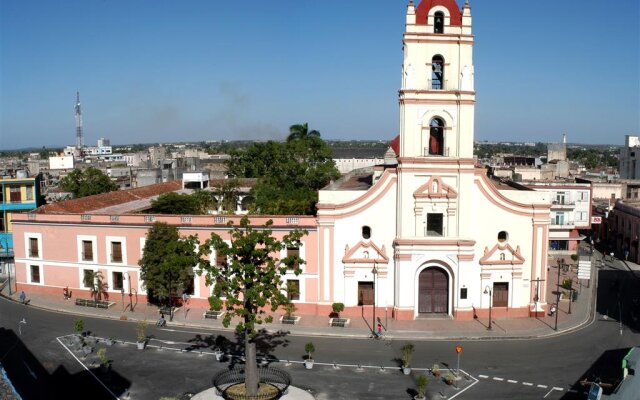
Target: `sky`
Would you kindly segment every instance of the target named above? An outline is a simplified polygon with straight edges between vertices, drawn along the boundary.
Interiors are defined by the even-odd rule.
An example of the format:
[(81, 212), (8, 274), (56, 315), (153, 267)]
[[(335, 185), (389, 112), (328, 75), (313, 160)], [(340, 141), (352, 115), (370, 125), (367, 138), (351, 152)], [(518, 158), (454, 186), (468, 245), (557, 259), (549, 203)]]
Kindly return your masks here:
[[(221, 0), (1, 0), (0, 5), (0, 150), (75, 144), (74, 98), (79, 90), (82, 106), (85, 144), (94, 145), (101, 136), (115, 144), (216, 140), (284, 140), (290, 125), (305, 122), (327, 139), (391, 140), (399, 131), (398, 91), (401, 79), (402, 43), (407, 0), (372, 0), (365, 2), (338, 0), (225, 1)], [(571, 143), (624, 144), (624, 134), (640, 135), (640, 1), (632, 0), (603, 1), (599, 0), (470, 0), (475, 38), (474, 57), (476, 92), (475, 140), (559, 142), (564, 132)]]

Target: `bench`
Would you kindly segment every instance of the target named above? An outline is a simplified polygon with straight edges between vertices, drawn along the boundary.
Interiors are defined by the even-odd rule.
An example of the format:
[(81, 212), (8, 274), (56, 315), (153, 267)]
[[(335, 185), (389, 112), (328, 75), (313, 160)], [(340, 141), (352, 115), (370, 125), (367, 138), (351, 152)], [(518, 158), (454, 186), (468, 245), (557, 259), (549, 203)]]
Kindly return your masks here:
[(350, 319), (346, 318), (330, 318), (329, 321), (329, 326), (334, 327), (345, 327), (349, 325), (350, 321)]
[(285, 324), (290, 324), (294, 325), (299, 323), (301, 317), (299, 316), (292, 316), (294, 315), (288, 316), (285, 315), (280, 317), (280, 323)]
[[(159, 308), (159, 314), (170, 315), (174, 315), (175, 316), (180, 307), (172, 307), (164, 306)], [(171, 314), (171, 310), (173, 313)]]
[(105, 301), (101, 300), (86, 299), (80, 298), (76, 298), (75, 301), (75, 305), (79, 306), (99, 308), (103, 309), (107, 309), (111, 306), (115, 304), (114, 302)]
[(208, 310), (204, 312), (203, 317), (206, 319), (221, 319), (225, 313), (224, 311)]

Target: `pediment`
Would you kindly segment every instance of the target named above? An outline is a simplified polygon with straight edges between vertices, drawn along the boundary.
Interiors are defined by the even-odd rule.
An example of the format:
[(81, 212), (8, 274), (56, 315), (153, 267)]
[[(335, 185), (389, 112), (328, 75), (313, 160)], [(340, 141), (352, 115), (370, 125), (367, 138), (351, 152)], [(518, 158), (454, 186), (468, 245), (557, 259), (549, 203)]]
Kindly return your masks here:
[(441, 177), (437, 176), (434, 176), (429, 179), (429, 181), (418, 188), (413, 194), (415, 198), (424, 198), (435, 199), (439, 198), (454, 199), (458, 197), (457, 191), (452, 187), (443, 182)]
[(383, 245), (380, 247), (371, 241), (365, 242), (366, 241), (361, 241), (351, 248), (347, 244), (345, 247), (345, 254), (342, 260), (343, 263), (369, 263), (386, 264), (389, 262), (389, 258), (386, 254), (385, 246)]
[(520, 248), (518, 245), (515, 250), (507, 243), (497, 243), (490, 251), (487, 246), (485, 248), (483, 257), (479, 261), (479, 265), (519, 265), (524, 264), (525, 260), (520, 253)]

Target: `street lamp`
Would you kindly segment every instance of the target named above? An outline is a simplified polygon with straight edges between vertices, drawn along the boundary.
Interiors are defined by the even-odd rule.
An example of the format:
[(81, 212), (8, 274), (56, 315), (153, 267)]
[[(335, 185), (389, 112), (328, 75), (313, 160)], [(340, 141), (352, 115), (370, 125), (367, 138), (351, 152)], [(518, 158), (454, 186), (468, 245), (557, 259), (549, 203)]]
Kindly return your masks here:
[(559, 310), (560, 290), (560, 275), (562, 264), (562, 259), (558, 259), (557, 264), (558, 264), (557, 283), (557, 289), (556, 291), (557, 295), (556, 304), (555, 321), (554, 330), (557, 331), (557, 327)]
[(489, 324), (487, 330), (492, 330), (492, 290), (488, 284), (485, 288), (484, 293), (484, 294), (488, 294), (490, 298), (490, 302), (489, 304), (490, 308), (489, 319)]
[(374, 283), (373, 292), (373, 319), (372, 330), (375, 338), (376, 316), (376, 279), (378, 271), (376, 267), (376, 264), (374, 260), (374, 265), (372, 271)]

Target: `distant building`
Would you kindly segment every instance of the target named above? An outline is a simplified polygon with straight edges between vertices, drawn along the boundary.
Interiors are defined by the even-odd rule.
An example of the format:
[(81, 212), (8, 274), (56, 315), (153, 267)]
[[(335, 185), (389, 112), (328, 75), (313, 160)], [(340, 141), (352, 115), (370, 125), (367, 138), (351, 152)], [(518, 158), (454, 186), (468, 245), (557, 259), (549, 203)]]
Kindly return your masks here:
[(24, 171), (18, 171), (15, 176), (0, 178), (0, 245), (5, 249), (13, 249), (12, 221), (15, 214), (30, 211), (43, 204), (40, 194), (41, 175), (30, 176)]
[(625, 145), (620, 149), (619, 158), (619, 173), (621, 179), (640, 179), (640, 164), (638, 161), (640, 158), (640, 138), (637, 136), (625, 135)]

